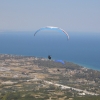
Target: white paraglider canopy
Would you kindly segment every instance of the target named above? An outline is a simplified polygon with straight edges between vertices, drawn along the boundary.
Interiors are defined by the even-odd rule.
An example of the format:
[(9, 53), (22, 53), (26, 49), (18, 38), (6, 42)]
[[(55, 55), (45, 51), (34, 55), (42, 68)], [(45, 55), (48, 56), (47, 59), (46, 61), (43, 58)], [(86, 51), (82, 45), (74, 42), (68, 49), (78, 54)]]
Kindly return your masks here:
[(50, 26), (45, 26), (47, 27), (43, 27), (37, 30), (34, 34), (35, 37), (36, 33), (37, 33), (42, 30), (51, 29), (56, 29), (61, 31), (67, 35), (67, 36), (69, 40), (69, 36), (67, 32), (62, 29), (58, 27)]

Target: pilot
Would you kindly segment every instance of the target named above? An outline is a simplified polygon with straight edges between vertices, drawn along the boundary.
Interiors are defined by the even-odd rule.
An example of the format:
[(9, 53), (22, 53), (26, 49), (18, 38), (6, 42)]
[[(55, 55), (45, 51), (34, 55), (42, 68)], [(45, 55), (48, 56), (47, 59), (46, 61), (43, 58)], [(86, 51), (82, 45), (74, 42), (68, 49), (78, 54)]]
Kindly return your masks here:
[(52, 56), (48, 55), (48, 59), (51, 59), (51, 57)]

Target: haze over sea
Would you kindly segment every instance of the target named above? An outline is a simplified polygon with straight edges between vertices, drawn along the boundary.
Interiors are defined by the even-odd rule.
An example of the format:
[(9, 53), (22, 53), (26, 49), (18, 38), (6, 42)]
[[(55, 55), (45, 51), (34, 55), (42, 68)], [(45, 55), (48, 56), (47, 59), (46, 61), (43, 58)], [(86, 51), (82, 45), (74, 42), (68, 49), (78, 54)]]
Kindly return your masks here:
[(0, 54), (9, 54), (20, 55), (29, 56), (42, 57), (47, 58), (48, 55), (51, 55), (52, 57), (52, 59), (56, 59), (68, 61), (81, 65), (85, 67), (90, 68), (97, 70), (100, 70), (100, 33), (96, 33), (76, 32), (68, 32), (70, 38), (71, 39), (67, 40), (67, 36), (63, 33), (54, 31), (47, 32), (49, 31), (44, 31), (36, 34), (36, 36), (34, 36), (34, 32), (0, 32)]

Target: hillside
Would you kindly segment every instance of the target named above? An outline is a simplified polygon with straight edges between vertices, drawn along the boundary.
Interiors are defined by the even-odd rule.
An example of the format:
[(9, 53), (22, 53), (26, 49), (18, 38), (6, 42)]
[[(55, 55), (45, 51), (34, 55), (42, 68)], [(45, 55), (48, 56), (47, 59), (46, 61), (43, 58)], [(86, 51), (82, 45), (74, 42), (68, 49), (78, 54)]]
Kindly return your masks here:
[[(0, 57), (0, 98), (2, 98), (2, 100), (8, 100), (7, 98), (12, 94), (12, 98), (10, 99), (9, 100), (11, 100), (16, 97), (19, 93), (19, 97), (23, 100), (27, 100), (24, 98), (30, 97), (30, 99), (28, 100), (31, 100), (31, 98), (35, 98), (37, 100), (46, 100), (51, 98), (53, 100), (54, 98), (54, 100), (62, 98), (61, 100), (66, 100), (70, 98), (73, 100), (77, 97), (95, 97), (99, 98), (100, 92), (100, 72), (98, 71), (86, 68), (83, 67), (78, 65), (71, 62), (64, 61), (65, 64), (63, 64), (59, 62), (55, 62), (54, 60), (50, 60), (42, 58), (31, 57), (25, 56), (9, 55), (5, 55), (1, 54)], [(17, 99), (13, 99), (16, 100), (21, 100)]]

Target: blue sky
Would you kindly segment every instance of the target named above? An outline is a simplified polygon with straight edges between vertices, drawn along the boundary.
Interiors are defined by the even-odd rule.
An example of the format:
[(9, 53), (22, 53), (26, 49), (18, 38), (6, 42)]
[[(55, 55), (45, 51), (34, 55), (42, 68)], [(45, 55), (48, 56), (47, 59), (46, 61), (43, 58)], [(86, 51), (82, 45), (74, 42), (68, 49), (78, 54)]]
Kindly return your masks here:
[(33, 31), (41, 27), (48, 26), (53, 26), (60, 27), (67, 31), (80, 32), (99, 32), (100, 34), (100, 0), (0, 0), (0, 31), (8, 30), (11, 31)]

